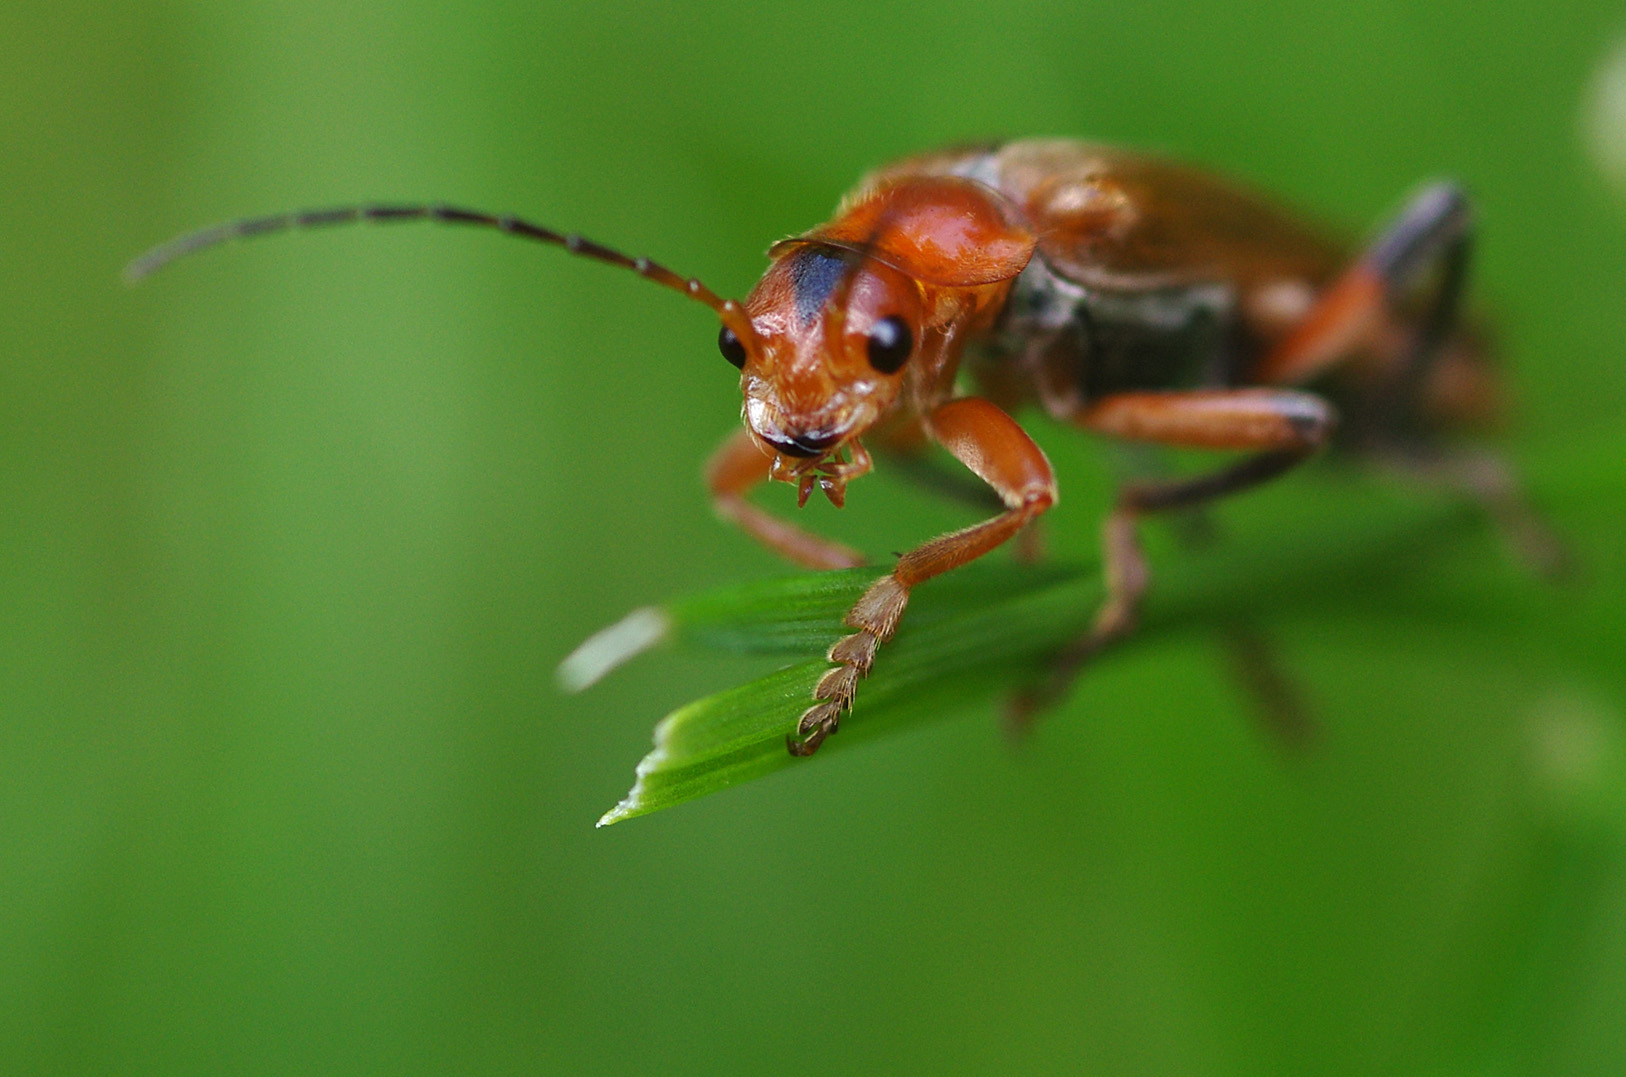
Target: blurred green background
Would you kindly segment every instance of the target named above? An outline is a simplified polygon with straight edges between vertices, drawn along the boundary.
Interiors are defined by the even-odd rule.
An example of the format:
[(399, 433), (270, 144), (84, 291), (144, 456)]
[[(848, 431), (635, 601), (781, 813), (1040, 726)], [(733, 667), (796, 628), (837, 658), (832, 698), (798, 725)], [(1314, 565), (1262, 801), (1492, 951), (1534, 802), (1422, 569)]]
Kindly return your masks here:
[[(8, 0), (0, 15), (0, 1050), (4, 1073), (852, 1073), (1605, 1073), (1626, 1071), (1626, 499), (1626, 204), (1588, 150), (1594, 80), (1626, 26), (1621, 4), (1086, 2), (605, 5)], [(971, 136), (1079, 135), (1149, 146), (1246, 176), (1358, 235), (1428, 176), (1462, 177), (1482, 207), (1478, 292), (1503, 334), (1517, 422), (1503, 441), (1587, 568), (1579, 586), (1544, 588), (1474, 529), (1405, 587), (1353, 570), (1264, 626), (1314, 701), (1326, 735), (1300, 759), (1262, 737), (1215, 646), (1199, 633), (1145, 644), (1101, 664), (1022, 751), (1004, 745), (987, 706), (672, 812), (598, 832), (590, 824), (623, 793), (660, 713), (738, 678), (741, 663), (662, 653), (575, 699), (556, 694), (551, 668), (580, 638), (636, 605), (781, 568), (709, 514), (697, 469), (737, 421), (738, 394), (706, 313), (629, 276), (495, 237), (410, 226), (286, 238), (204, 256), (130, 291), (117, 280), (126, 258), (175, 232), (239, 214), (361, 199), (435, 198), (527, 214), (666, 261), (732, 295), (750, 287), (768, 241), (818, 223), (867, 166)], [(881, 554), (967, 518), (876, 475), (811, 522)], [(1065, 488), (1051, 546), (1087, 558), (1107, 488), (1097, 447), (1039, 423)], [(1223, 510), (1252, 533), (1346, 504), (1324, 465)]]

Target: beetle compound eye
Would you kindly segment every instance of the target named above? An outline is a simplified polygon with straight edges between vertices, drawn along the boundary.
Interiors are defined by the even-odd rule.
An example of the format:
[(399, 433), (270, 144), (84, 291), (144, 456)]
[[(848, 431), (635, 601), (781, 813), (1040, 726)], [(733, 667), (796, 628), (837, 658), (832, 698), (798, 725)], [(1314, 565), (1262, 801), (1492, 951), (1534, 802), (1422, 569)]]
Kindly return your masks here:
[(737, 368), (743, 369), (747, 356), (745, 346), (736, 333), (725, 325), (720, 331), (718, 339), (718, 348), (725, 359)]
[(867, 345), (869, 362), (878, 372), (889, 374), (897, 372), (909, 358), (913, 347), (912, 337), (907, 324), (900, 316), (890, 316), (877, 321), (870, 331)]

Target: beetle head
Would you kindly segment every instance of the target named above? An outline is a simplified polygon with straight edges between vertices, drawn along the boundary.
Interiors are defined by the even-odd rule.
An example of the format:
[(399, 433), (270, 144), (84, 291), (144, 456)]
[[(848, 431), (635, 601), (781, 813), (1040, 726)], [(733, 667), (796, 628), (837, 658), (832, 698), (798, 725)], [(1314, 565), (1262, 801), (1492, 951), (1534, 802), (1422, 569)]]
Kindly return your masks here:
[(774, 476), (796, 481), (818, 467), (828, 470), (847, 446), (860, 458), (856, 439), (945, 371), (946, 350), (961, 325), (1005, 290), (1030, 259), (1036, 241), (1007, 201), (983, 185), (952, 177), (919, 177), (860, 193), (830, 224), (772, 247), (774, 262), (743, 305), (751, 324), (748, 340), (726, 325), (719, 339), (724, 356), (741, 368), (744, 422), (765, 448), (776, 454)]
[(1030, 259), (1036, 240), (1012, 204), (988, 187), (952, 176), (917, 176), (866, 184), (840, 208), (833, 222), (770, 249), (774, 262), (744, 305), (718, 296), (697, 279), (683, 277), (658, 263), (518, 218), (440, 204), (355, 205), (238, 220), (181, 236), (138, 257), (126, 270), (127, 279), (137, 281), (177, 259), (231, 240), (296, 229), (369, 221), (429, 220), (478, 227), (563, 248), (575, 255), (620, 267), (711, 308), (724, 325), (719, 341), (725, 356), (741, 370), (745, 420), (762, 445), (775, 454), (773, 475), (801, 483), (804, 500), (813, 477), (838, 502), (842, 483), (868, 466), (857, 437), (896, 409), (909, 387), (952, 376), (950, 347), (959, 328), (993, 303)]
[[(893, 410), (920, 343), (924, 323), (922, 286), (894, 268), (840, 249), (809, 242), (783, 252), (744, 303), (756, 335), (755, 347), (733, 352), (743, 359), (741, 381), (745, 422), (765, 447), (784, 457), (815, 462), (835, 453)], [(731, 331), (725, 328), (720, 342), (729, 355)]]
[[(798, 483), (804, 500), (815, 480), (838, 503), (846, 480), (868, 468), (858, 437), (897, 408), (907, 390), (952, 377), (950, 349), (956, 330), (989, 304), (1026, 265), (1036, 240), (1012, 205), (988, 187), (952, 176), (918, 176), (867, 185), (842, 206), (833, 222), (770, 250), (774, 263), (744, 304), (722, 299), (697, 279), (683, 277), (658, 263), (518, 218), (439, 204), (351, 206), (246, 219), (190, 233), (152, 250), (130, 263), (125, 276), (136, 281), (179, 258), (227, 241), (288, 230), (369, 221), (429, 220), (484, 228), (566, 249), (575, 255), (620, 267), (711, 308), (723, 323), (719, 342), (725, 356), (741, 370), (746, 424), (774, 457), (772, 476)], [(917, 407), (930, 394), (916, 392)]]

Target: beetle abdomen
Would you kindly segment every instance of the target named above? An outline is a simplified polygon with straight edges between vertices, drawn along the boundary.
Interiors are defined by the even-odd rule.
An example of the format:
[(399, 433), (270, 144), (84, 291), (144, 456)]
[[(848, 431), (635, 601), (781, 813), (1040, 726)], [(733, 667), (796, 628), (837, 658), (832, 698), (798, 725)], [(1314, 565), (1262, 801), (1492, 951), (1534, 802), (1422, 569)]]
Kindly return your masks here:
[(988, 364), (1009, 365), (1033, 380), (1039, 401), (1058, 418), (1067, 418), (1082, 402), (1121, 391), (1211, 388), (1235, 384), (1245, 358), (1236, 318), (1234, 289), (1222, 282), (1117, 291), (1088, 288), (1058, 275), (1041, 256), (1035, 257), (1017, 281), (982, 352), (982, 374), (989, 373)]

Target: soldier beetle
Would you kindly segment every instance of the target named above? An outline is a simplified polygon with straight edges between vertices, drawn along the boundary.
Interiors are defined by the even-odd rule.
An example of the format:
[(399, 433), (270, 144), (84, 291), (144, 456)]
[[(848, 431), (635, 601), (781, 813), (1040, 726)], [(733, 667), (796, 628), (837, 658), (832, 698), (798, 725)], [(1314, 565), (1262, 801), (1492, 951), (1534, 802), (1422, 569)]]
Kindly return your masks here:
[(935, 441), (996, 493), (1001, 509), (985, 521), (917, 545), (868, 588), (844, 619), (853, 632), (828, 649), (831, 664), (786, 744), (794, 755), (810, 755), (832, 733), (902, 617), (914, 586), (991, 552), (1043, 515), (1059, 496), (1049, 461), (1011, 414), (1034, 404), (1054, 418), (1108, 438), (1242, 454), (1227, 464), (1195, 476), (1123, 485), (1100, 535), (1108, 594), (1086, 634), (1057, 658), (1049, 681), (1016, 703), (1018, 719), (1055, 697), (1090, 656), (1131, 630), (1150, 575), (1136, 532), (1144, 516), (1198, 506), (1278, 477), (1338, 437), (1368, 449), (1407, 451), (1512, 524), (1536, 559), (1553, 559), (1504, 470), (1489, 457), (1456, 456), (1436, 446), (1436, 436), (1483, 423), (1496, 413), (1495, 381), (1478, 334), (1458, 317), (1473, 242), (1469, 202), (1455, 184), (1425, 186), (1366, 247), (1353, 251), (1269, 200), (1193, 167), (1117, 148), (1057, 139), (960, 148), (905, 159), (866, 176), (828, 223), (770, 247), (771, 266), (744, 301), (724, 300), (700, 282), (585, 239), (520, 220), (441, 205), (353, 207), (248, 219), (184, 236), (135, 260), (127, 275), (139, 279), (178, 257), (225, 241), (299, 227), (422, 219), (496, 229), (624, 268), (708, 306), (720, 320), (719, 351), (739, 371), (744, 427), (718, 449), (705, 473), (718, 513), (788, 560), (819, 570), (862, 565), (862, 554), (784, 523), (746, 499), (764, 480), (794, 484), (801, 505), (816, 488), (839, 507), (849, 483), (873, 467), (864, 439), (907, 453)]

